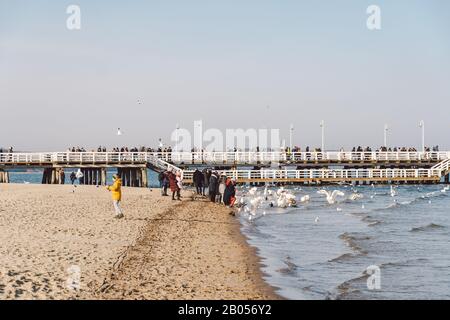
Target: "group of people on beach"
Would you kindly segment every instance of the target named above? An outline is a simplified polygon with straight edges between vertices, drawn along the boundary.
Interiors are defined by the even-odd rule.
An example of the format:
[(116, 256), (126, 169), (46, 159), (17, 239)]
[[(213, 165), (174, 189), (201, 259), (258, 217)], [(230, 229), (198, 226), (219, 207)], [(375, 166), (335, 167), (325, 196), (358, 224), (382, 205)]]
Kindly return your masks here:
[(201, 171), (198, 169), (195, 170), (193, 174), (193, 181), (197, 194), (205, 197), (208, 196), (210, 201), (224, 204), (224, 205), (232, 207), (236, 200), (236, 182), (229, 177), (227, 177), (215, 170), (205, 168)]
[(159, 173), (158, 178), (160, 184), (161, 192), (161, 196), (169, 196), (168, 189), (172, 192), (172, 200), (181, 200), (181, 191), (183, 187), (183, 183), (182, 176), (180, 171), (171, 170), (167, 170)]
[[(236, 184), (234, 180), (224, 175), (220, 175), (217, 171), (210, 169), (203, 169), (203, 171), (196, 169), (193, 175), (193, 181), (196, 194), (204, 197), (208, 197), (211, 202), (218, 203), (222, 203), (230, 207), (234, 205), (236, 192)], [(180, 200), (180, 194), (183, 187), (182, 172), (171, 170), (165, 170), (167, 171), (160, 172), (158, 176), (162, 196), (169, 196), (168, 191), (170, 189), (172, 196), (172, 200)]]

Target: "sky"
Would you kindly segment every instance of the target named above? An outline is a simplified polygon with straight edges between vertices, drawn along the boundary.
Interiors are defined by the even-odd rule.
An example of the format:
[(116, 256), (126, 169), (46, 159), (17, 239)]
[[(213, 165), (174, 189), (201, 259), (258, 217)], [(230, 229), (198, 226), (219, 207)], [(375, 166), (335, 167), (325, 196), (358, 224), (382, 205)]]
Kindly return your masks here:
[[(160, 137), (166, 144), (177, 124), (192, 132), (194, 120), (203, 120), (205, 128), (279, 129), (284, 138), (288, 140), (290, 124), (294, 124), (293, 143), (302, 146), (321, 146), (320, 120), (325, 120), (325, 147), (330, 150), (361, 145), (379, 146), (383, 144), (384, 123), (389, 125), (388, 146), (421, 146), (420, 119), (425, 121), (427, 145), (438, 145), (443, 149), (450, 149), (450, 2), (446, 0), (304, 0), (150, 1), (46, 1), (0, 0), (0, 146), (32, 151), (66, 150), (70, 146), (98, 147), (157, 145)], [(73, 3), (81, 8), (81, 30), (68, 30), (66, 8)], [(368, 30), (366, 8), (377, 4), (381, 10), (381, 30)], [(124, 133), (121, 137), (116, 134), (118, 126)]]

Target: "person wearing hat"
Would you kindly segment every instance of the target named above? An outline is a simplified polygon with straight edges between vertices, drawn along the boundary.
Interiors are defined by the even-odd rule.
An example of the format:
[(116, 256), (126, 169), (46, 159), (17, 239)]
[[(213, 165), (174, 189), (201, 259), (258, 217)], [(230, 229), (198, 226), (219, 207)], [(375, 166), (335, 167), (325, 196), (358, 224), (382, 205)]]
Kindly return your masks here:
[(235, 181), (229, 178), (227, 178), (226, 183), (226, 187), (224, 192), (223, 201), (225, 205), (231, 207), (233, 206), (236, 199), (235, 197), (236, 195)]
[(124, 216), (120, 207), (121, 195), (121, 186), (122, 182), (120, 178), (117, 174), (113, 174), (113, 185), (107, 187), (107, 190), (111, 191), (112, 195), (113, 202), (115, 210), (115, 218), (121, 219)]

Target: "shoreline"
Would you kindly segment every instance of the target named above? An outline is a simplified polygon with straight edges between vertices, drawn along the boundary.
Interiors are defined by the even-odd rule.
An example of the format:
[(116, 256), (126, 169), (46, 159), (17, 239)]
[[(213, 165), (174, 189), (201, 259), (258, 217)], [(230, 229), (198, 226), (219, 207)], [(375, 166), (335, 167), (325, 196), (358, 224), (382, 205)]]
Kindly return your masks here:
[[(234, 217), (230, 215), (230, 209), (213, 204), (206, 200), (191, 200), (187, 199), (168, 209), (146, 225), (145, 229), (134, 245), (130, 246), (124, 254), (124, 258), (116, 269), (109, 273), (102, 284), (90, 299), (195, 299), (204, 300), (208, 299), (253, 300), (282, 299), (275, 292), (274, 288), (264, 281), (259, 257), (256, 253), (256, 249), (248, 244), (245, 237), (240, 230), (241, 226), (239, 221)], [(174, 224), (182, 224), (181, 230), (186, 231), (185, 227), (189, 228), (190, 235), (197, 234), (198, 237), (189, 240), (198, 245), (182, 247), (178, 254), (192, 257), (187, 260), (181, 258), (181, 263), (188, 263), (191, 267), (187, 273), (183, 273), (183, 268), (179, 268), (163, 257), (159, 256), (163, 261), (155, 262), (160, 244), (156, 243), (153, 248), (149, 249), (156, 234), (164, 235), (167, 227)], [(204, 231), (210, 231), (217, 228), (214, 224), (219, 224), (222, 237), (213, 236), (216, 240), (212, 249), (199, 245), (198, 241), (207, 243), (209, 239)], [(172, 271), (164, 275), (168, 278), (161, 281), (152, 277), (154, 269), (159, 269), (163, 265)], [(220, 221), (213, 221), (217, 220), (206, 217), (211, 214), (220, 215)], [(233, 246), (239, 253), (229, 251)], [(201, 257), (200, 265), (194, 262)], [(178, 246), (177, 239), (171, 238)], [(234, 255), (235, 259), (229, 260), (230, 256)], [(202, 279), (199, 283), (193, 279)], [(218, 255), (226, 257), (221, 260)], [(177, 271), (182, 273), (173, 276)], [(132, 283), (132, 289), (128, 286)], [(139, 267), (141, 271), (136, 272)], [(201, 265), (206, 263), (206, 267)]]
[[(282, 299), (265, 280), (257, 250), (248, 244), (246, 237), (242, 233), (239, 219), (229, 214), (231, 209), (201, 200), (192, 201), (189, 190), (183, 193), (183, 201), (174, 204), (170, 197), (161, 197), (158, 189), (124, 188), (124, 200), (122, 204), (125, 215), (124, 219), (117, 220), (112, 217), (113, 212), (109, 193), (102, 188), (93, 186), (2, 184), (0, 188), (0, 251), (1, 256), (0, 277), (0, 299), (232, 299)], [(79, 265), (81, 270), (80, 290), (70, 290), (66, 287), (68, 266)]]

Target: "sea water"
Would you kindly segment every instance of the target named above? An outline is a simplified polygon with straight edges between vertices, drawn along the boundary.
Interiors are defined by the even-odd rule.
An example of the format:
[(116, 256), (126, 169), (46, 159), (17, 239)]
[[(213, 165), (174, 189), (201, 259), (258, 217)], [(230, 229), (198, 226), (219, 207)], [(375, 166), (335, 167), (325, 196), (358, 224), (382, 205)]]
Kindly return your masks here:
[[(37, 170), (33, 171), (10, 171), (10, 183), (39, 184), (42, 182), (42, 177), (43, 173), (42, 170)], [(159, 184), (157, 175), (154, 171), (148, 170), (147, 173), (149, 183), (149, 187), (159, 187)], [(65, 172), (65, 184), (70, 184), (70, 176), (71, 172), (76, 172), (78, 169), (66, 169)], [(107, 184), (112, 184), (113, 180), (112, 178), (113, 174), (117, 173), (117, 170), (107, 170)], [(78, 184), (78, 179), (75, 183)]]
[[(309, 187), (292, 187), (287, 189), (299, 198), (310, 194), (311, 200), (307, 203), (300, 204), (295, 208), (271, 208), (266, 200), (257, 211), (257, 219), (248, 220), (245, 214), (241, 214), (242, 230), (251, 245), (256, 247), (263, 264), (262, 270), (266, 275), (266, 281), (277, 289), (278, 294), (289, 299), (450, 299), (450, 191), (446, 191), (443, 185), (403, 185), (396, 188), (393, 197), (389, 186), (352, 186), (326, 187), (327, 191), (342, 190), (346, 196), (337, 198), (337, 203), (329, 204), (324, 196), (316, 192), (323, 188)], [(372, 266), (379, 268), (379, 289), (367, 284), (369, 275), (367, 269)], [(350, 200), (349, 196), (355, 193), (362, 194), (362, 199)], [(245, 194), (249, 189), (241, 188), (238, 193)]]

